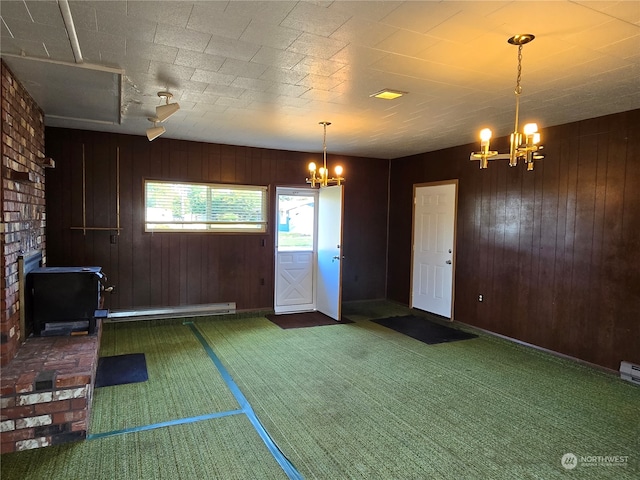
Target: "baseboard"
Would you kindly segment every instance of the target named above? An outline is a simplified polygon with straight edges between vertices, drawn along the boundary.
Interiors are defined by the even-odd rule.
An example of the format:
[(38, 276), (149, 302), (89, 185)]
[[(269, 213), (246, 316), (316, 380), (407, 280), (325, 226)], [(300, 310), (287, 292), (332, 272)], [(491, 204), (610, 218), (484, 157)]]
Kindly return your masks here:
[(458, 324), (471, 330), (475, 330), (491, 336), (499, 338), (524, 346), (543, 352), (550, 354), (557, 357), (576, 362), (576, 363), (619, 377), (619, 371), (590, 362), (581, 359), (533, 344), (488, 330), (483, 329), (463, 322), (453, 321), (454, 324)]
[(229, 303), (207, 304), (169, 307), (142, 308), (127, 310), (114, 310), (110, 311), (104, 323), (128, 322), (133, 321), (191, 317), (234, 314), (236, 313), (236, 302), (227, 302)]

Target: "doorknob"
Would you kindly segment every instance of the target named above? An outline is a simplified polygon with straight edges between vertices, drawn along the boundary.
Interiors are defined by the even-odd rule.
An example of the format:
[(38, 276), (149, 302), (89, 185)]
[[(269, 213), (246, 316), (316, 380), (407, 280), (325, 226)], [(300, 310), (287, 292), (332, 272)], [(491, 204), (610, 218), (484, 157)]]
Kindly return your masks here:
[(452, 261), (450, 260), (448, 260), (444, 263), (448, 264), (452, 264)]
[[(332, 262), (334, 262), (336, 260), (340, 260), (341, 258), (341, 257), (337, 255), (332, 257)], [(342, 259), (344, 259), (344, 256), (342, 256)]]

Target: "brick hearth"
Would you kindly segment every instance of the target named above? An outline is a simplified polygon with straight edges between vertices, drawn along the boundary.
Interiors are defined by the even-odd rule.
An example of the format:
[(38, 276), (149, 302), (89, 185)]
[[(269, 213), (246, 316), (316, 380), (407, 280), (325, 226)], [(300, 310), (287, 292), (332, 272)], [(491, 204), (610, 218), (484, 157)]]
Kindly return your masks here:
[(0, 402), (1, 407), (0, 426), (1, 452), (3, 453), (55, 445), (86, 438), (89, 425), (91, 403), (96, 372), (102, 326), (98, 319), (97, 332), (93, 335), (46, 337), (29, 337), (9, 364), (3, 367), (0, 388), (1, 395)]

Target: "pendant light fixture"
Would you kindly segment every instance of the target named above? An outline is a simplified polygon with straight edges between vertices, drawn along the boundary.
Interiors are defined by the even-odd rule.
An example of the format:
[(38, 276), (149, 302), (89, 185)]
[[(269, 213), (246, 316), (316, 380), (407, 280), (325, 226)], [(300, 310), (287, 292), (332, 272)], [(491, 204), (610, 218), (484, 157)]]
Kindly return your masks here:
[(166, 130), (164, 126), (158, 126), (159, 119), (156, 117), (149, 117), (148, 120), (153, 123), (153, 127), (147, 129), (146, 134), (150, 142), (151, 141), (165, 133)]
[(169, 103), (169, 100), (173, 97), (172, 93), (166, 91), (162, 91), (157, 93), (158, 97), (165, 99), (166, 104), (156, 107), (156, 117), (159, 122), (163, 122), (177, 112), (180, 108), (179, 103)]
[(515, 120), (514, 130), (510, 137), (510, 154), (500, 154), (496, 151), (490, 150), (490, 140), (493, 132), (487, 127), (480, 131), (481, 151), (471, 153), (470, 160), (479, 160), (481, 170), (488, 167), (488, 160), (509, 159), (509, 166), (516, 166), (519, 159), (524, 160), (528, 171), (532, 171), (534, 167), (534, 161), (543, 159), (544, 155), (539, 151), (544, 148), (540, 143), (541, 137), (536, 123), (529, 123), (524, 125), (522, 134), (518, 131), (519, 123), (519, 104), (522, 91), (521, 84), (521, 74), (522, 50), (524, 45), (534, 40), (535, 36), (531, 34), (518, 34), (508, 39), (508, 43), (518, 46), (518, 60), (516, 86), (514, 92), (516, 97)]
[(342, 177), (343, 170), (342, 166), (337, 165), (334, 170), (336, 177), (329, 177), (327, 165), (326, 129), (332, 122), (323, 121), (318, 123), (324, 127), (323, 146), (323, 166), (318, 169), (315, 163), (311, 162), (308, 167), (309, 169), (310, 177), (306, 179), (307, 183), (311, 184), (312, 188), (319, 187), (325, 187), (334, 184), (341, 185), (346, 178)]

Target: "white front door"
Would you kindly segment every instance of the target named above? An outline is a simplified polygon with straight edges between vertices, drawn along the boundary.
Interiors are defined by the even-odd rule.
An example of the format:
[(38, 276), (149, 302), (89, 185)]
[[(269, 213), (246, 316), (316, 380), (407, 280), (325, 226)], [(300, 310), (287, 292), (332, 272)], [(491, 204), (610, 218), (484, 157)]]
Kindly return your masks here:
[(316, 217), (317, 191), (306, 189), (298, 189), (278, 188), (276, 192), (277, 200), (277, 226), (275, 252), (275, 276), (274, 309), (275, 313), (289, 313), (305, 311), (311, 311), (315, 309), (316, 243), (315, 235), (317, 221)]
[(454, 266), (454, 246), (457, 193), (457, 182), (414, 187), (414, 200), (412, 262), (412, 286), (411, 307), (434, 313), (452, 319), (453, 278)]
[(343, 186), (322, 187), (319, 192), (318, 219), (318, 251), (317, 274), (317, 310), (336, 320), (341, 320), (341, 301), (342, 255), (342, 228), (343, 206)]

